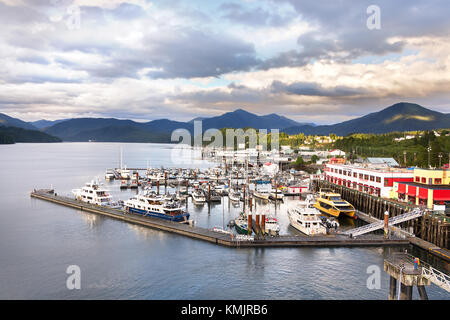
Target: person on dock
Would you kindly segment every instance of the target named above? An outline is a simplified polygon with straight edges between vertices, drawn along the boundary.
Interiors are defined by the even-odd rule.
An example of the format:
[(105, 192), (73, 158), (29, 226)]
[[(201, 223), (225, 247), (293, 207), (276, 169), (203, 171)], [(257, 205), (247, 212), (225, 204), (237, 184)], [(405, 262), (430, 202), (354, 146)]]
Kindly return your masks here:
[(414, 258), (413, 262), (414, 266), (414, 270), (418, 270), (419, 264), (420, 266), (420, 262), (419, 258)]

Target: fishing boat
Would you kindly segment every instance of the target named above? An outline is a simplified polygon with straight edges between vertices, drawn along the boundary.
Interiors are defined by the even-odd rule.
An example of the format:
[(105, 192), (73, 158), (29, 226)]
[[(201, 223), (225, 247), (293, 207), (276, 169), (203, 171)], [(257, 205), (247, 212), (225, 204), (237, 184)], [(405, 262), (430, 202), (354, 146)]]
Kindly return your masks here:
[(134, 196), (125, 202), (124, 205), (126, 212), (144, 215), (158, 218), (175, 222), (185, 222), (189, 220), (190, 214), (185, 211), (182, 207), (180, 203), (175, 201), (165, 201), (164, 196), (158, 195), (153, 192), (144, 192), (144, 193)]
[(267, 234), (271, 236), (278, 236), (280, 231), (280, 227), (277, 219), (272, 216), (267, 216), (269, 217), (265, 217), (265, 231), (264, 229), (265, 234)]
[(85, 186), (79, 189), (71, 190), (77, 200), (88, 203), (96, 205), (114, 208), (118, 208), (121, 206), (112, 200), (112, 196), (110, 195), (108, 190), (104, 189), (98, 182), (91, 181), (91, 182), (85, 184)]
[(313, 206), (318, 209), (322, 212), (337, 218), (343, 215), (348, 216), (346, 217), (356, 218), (355, 212), (355, 208), (348, 202), (342, 199), (340, 194), (334, 192), (329, 189), (321, 189), (317, 201)]
[(314, 200), (312, 197), (308, 196), (305, 201), (299, 202), (297, 206), (288, 210), (288, 214), (291, 226), (303, 233), (309, 236), (326, 234), (328, 229), (324, 226), (320, 216), (320, 211), (314, 207)]
[(195, 190), (192, 194), (192, 198), (194, 203), (197, 204), (204, 204), (206, 202), (206, 198), (203, 191), (201, 190)]
[(243, 212), (241, 212), (240, 216), (236, 219), (234, 221), (234, 226), (237, 232), (238, 233), (247, 235), (252, 233), (252, 231), (249, 232), (248, 226), (247, 215)]

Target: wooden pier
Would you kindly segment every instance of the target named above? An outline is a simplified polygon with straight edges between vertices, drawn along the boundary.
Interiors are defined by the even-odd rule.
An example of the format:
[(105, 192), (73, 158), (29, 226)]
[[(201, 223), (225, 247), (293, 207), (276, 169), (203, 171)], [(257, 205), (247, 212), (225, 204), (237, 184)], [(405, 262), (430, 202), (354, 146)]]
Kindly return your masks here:
[(410, 243), (408, 240), (394, 237), (386, 239), (381, 235), (366, 235), (359, 238), (352, 238), (342, 235), (336, 235), (316, 236), (312, 237), (306, 236), (288, 236), (268, 237), (251, 241), (238, 241), (235, 236), (214, 231), (204, 228), (181, 223), (172, 222), (159, 219), (125, 212), (121, 210), (108, 208), (85, 203), (68, 197), (59, 196), (52, 191), (44, 190), (36, 190), (31, 193), (31, 197), (43, 200), (79, 210), (98, 214), (122, 221), (156, 229), (210, 242), (219, 245), (236, 248), (241, 247), (352, 247), (375, 246), (406, 246)]
[[(393, 230), (410, 234), (408, 238), (412, 244), (426, 250), (432, 254), (450, 262), (450, 222), (446, 222), (432, 214), (426, 213), (422, 217), (399, 224), (398, 227), (392, 227)], [(363, 220), (371, 223), (383, 220), (384, 212), (388, 212), (390, 217), (394, 217), (402, 215), (416, 207), (407, 203), (402, 203), (390, 199), (386, 199), (355, 190), (341, 185), (337, 185), (324, 180), (313, 180), (311, 186), (311, 190), (317, 191), (321, 188), (330, 188), (336, 192), (341, 194), (342, 198), (353, 204), (358, 211), (357, 216)]]

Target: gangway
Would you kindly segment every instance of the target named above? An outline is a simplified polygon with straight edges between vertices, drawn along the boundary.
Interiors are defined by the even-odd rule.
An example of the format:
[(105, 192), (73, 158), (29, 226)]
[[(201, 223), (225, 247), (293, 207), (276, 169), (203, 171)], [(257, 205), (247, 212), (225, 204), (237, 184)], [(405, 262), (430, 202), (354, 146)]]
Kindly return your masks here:
[[(353, 237), (354, 237), (378, 230), (384, 228), (384, 221), (378, 221), (364, 226), (348, 230), (341, 233)], [(404, 214), (393, 217), (388, 220), (388, 225), (391, 226), (404, 222), (415, 219), (422, 216), (424, 212), (421, 208), (416, 208)]]
[[(420, 262), (420, 268), (422, 275), (429, 279), (432, 283), (448, 292), (450, 292), (450, 276), (441, 271), (434, 268), (429, 264), (425, 262), (421, 261)], [(415, 257), (409, 254), (406, 255), (412, 260), (410, 261), (414, 261)]]

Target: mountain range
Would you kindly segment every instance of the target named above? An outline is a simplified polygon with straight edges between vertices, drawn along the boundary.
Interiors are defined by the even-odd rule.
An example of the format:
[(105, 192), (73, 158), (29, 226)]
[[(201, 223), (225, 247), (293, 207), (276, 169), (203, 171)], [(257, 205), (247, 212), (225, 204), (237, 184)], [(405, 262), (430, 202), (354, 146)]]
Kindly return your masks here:
[(39, 130), (49, 135), (57, 137), (65, 141), (87, 141), (92, 140), (106, 142), (159, 142), (163, 143), (170, 142), (171, 133), (176, 129), (186, 129), (193, 133), (195, 120), (202, 120), (202, 131), (212, 128), (243, 128), (250, 127), (258, 129), (278, 129), (289, 134), (302, 133), (306, 134), (327, 135), (333, 133), (340, 136), (344, 136), (353, 133), (385, 133), (395, 131), (429, 130), (450, 127), (450, 114), (437, 112), (412, 103), (401, 102), (374, 113), (340, 123), (329, 125), (315, 125), (311, 123), (300, 123), (274, 113), (261, 116), (240, 109), (217, 116), (206, 118), (196, 118), (188, 122), (173, 121), (168, 119), (160, 119), (142, 123), (129, 120), (123, 120), (112, 118), (85, 118), (65, 119), (53, 121), (41, 120), (29, 123), (8, 116), (0, 113), (0, 126), (11, 126), (31, 130)]

